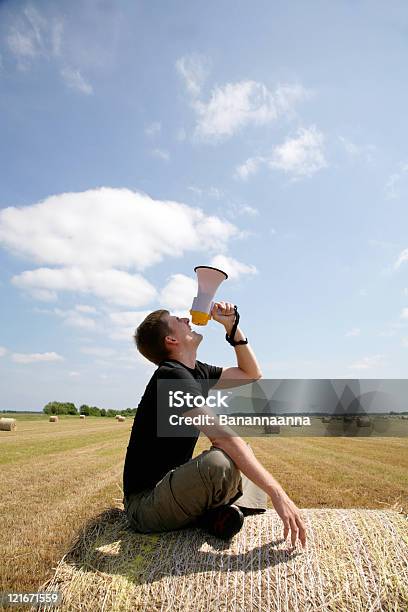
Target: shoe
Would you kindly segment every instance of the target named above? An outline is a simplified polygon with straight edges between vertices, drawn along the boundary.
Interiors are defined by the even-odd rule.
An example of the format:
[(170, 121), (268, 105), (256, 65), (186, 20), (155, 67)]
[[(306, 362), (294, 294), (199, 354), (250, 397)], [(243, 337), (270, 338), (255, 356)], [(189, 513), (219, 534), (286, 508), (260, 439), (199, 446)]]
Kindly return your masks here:
[(199, 526), (209, 533), (223, 540), (230, 540), (235, 534), (239, 532), (242, 527), (244, 520), (244, 516), (240, 509), (232, 504), (218, 507), (209, 511), (200, 518)]
[(239, 508), (243, 514), (245, 516), (243, 517), (265, 513), (267, 509), (250, 508), (239, 506)]

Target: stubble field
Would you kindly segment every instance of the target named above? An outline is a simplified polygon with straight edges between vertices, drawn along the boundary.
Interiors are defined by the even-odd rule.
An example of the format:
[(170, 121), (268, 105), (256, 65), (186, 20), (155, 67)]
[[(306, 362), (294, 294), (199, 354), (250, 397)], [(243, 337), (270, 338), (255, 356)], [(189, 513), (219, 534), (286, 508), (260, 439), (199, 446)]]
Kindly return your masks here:
[[(133, 419), (118, 424), (114, 419), (89, 417), (82, 421), (77, 417), (60, 417), (59, 423), (50, 423), (45, 415), (23, 415), (18, 415), (17, 431), (0, 433), (0, 515), (4, 534), (0, 541), (0, 591), (34, 591), (53, 574), (53, 569), (79, 531), (87, 521), (106, 508), (122, 507), (122, 468)], [(272, 436), (267, 438), (247, 438), (259, 460), (279, 481), (300, 508), (347, 508), (408, 509), (406, 494), (408, 487), (408, 438), (281, 438)], [(200, 437), (195, 454), (209, 447), (209, 441)]]

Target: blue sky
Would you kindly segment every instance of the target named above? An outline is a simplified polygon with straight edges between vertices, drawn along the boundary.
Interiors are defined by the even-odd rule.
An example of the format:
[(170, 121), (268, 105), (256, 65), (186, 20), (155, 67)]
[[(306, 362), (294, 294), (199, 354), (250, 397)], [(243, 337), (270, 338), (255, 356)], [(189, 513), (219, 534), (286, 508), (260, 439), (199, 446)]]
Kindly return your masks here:
[[(145, 313), (162, 306), (180, 314), (188, 312), (195, 291), (194, 266), (205, 263), (223, 267), (231, 274), (216, 296), (239, 305), (243, 325), (267, 378), (405, 378), (408, 373), (408, 207), (408, 86), (406, 81), (408, 8), (405, 2), (393, 2), (392, 12), (379, 2), (180, 2), (173, 3), (90, 1), (80, 3), (0, 1), (0, 317), (0, 409), (41, 409), (50, 399), (118, 408), (136, 405), (154, 367), (137, 355), (130, 335)], [(222, 366), (234, 365), (234, 353), (217, 323), (207, 325), (198, 358)]]

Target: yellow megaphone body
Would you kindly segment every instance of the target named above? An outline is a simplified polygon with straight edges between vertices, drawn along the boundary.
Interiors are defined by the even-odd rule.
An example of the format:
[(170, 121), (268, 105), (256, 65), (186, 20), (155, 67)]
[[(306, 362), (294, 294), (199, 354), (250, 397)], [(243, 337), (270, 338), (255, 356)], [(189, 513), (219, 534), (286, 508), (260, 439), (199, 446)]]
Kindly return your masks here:
[(213, 299), (218, 288), (221, 283), (228, 278), (228, 275), (220, 269), (209, 266), (197, 266), (193, 269), (197, 273), (198, 287), (197, 295), (193, 300), (192, 306), (190, 312), (192, 319), (192, 323), (196, 325), (206, 325), (211, 317), (210, 313), (214, 303)]

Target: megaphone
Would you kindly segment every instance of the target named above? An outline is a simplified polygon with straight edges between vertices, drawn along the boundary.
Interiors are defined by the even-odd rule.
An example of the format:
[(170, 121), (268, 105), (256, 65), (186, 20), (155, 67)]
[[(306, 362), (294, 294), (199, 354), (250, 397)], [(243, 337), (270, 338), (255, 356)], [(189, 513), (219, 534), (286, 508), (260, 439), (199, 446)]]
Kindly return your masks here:
[(193, 300), (192, 306), (189, 313), (192, 315), (192, 323), (196, 325), (206, 325), (211, 317), (210, 313), (214, 303), (213, 299), (218, 288), (222, 281), (227, 279), (228, 275), (220, 269), (209, 266), (196, 266), (194, 269), (197, 275), (198, 285), (198, 290), (197, 295)]

